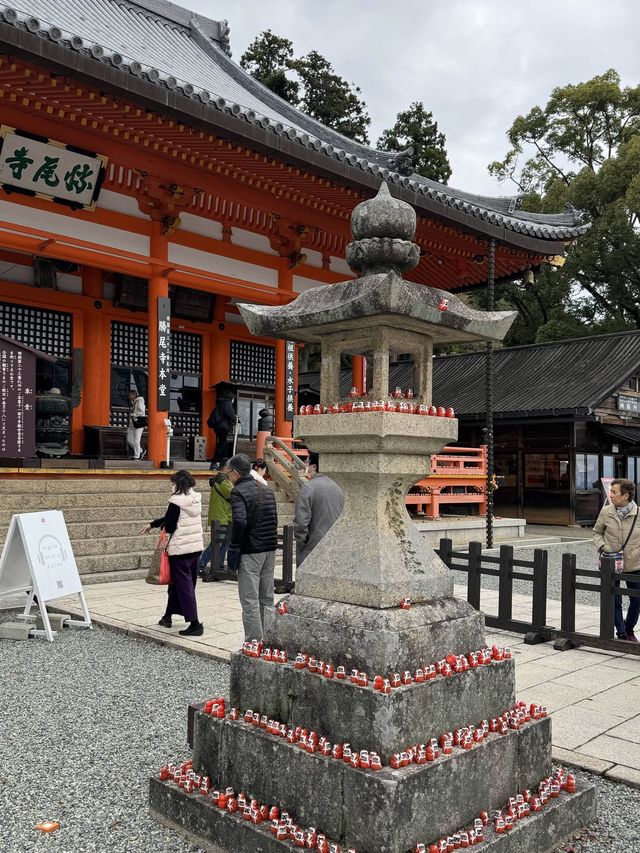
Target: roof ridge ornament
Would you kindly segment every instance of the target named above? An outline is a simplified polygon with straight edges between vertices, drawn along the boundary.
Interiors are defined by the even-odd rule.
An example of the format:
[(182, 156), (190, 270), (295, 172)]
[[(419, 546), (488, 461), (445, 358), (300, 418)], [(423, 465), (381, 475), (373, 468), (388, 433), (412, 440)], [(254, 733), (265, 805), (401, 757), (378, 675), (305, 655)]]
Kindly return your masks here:
[(413, 160), (413, 156), (415, 152), (413, 145), (404, 150), (396, 153), (387, 160), (390, 169), (405, 177), (409, 177), (413, 175), (415, 171)]
[(419, 246), (412, 242), (416, 229), (416, 214), (412, 206), (405, 202), (392, 197), (386, 182), (382, 183), (376, 196), (357, 205), (351, 213), (351, 228), (353, 239), (346, 248), (346, 259), (350, 267), (363, 275), (368, 275), (393, 271), (400, 275), (418, 265), (420, 258)]

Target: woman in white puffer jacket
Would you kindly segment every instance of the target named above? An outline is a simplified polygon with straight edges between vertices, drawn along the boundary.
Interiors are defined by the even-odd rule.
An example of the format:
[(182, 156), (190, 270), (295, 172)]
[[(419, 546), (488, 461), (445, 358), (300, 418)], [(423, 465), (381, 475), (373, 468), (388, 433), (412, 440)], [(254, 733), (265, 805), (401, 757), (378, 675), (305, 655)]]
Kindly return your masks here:
[(203, 625), (198, 619), (195, 592), (199, 559), (204, 546), (203, 537), (201, 495), (193, 489), (197, 483), (188, 471), (180, 470), (170, 478), (175, 489), (169, 500), (167, 510), (164, 516), (151, 522), (140, 532), (146, 532), (159, 527), (165, 530), (169, 538), (168, 551), (171, 573), (171, 582), (168, 587), (168, 599), (166, 612), (157, 624), (167, 628), (172, 628), (172, 615), (182, 615), (189, 624), (187, 628), (178, 632), (184, 636), (201, 636), (203, 632)]

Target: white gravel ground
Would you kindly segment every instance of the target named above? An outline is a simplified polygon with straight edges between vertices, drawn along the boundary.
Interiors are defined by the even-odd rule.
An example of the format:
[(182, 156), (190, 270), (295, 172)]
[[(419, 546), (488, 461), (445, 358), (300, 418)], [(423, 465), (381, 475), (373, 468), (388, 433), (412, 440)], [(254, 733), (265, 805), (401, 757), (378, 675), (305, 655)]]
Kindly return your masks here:
[[(228, 692), (229, 666), (96, 628), (90, 631), (69, 628), (51, 644), (38, 639), (20, 642), (0, 640), (0, 852), (5, 853), (28, 853), (44, 851), (71, 853), (190, 853), (199, 849), (151, 819), (148, 812), (148, 779), (169, 756), (189, 756), (186, 740), (187, 705), (190, 701)], [(33, 828), (39, 821), (49, 818), (58, 820), (63, 828), (47, 836)]]
[[(147, 780), (169, 756), (186, 757), (186, 709), (189, 701), (228, 692), (228, 666), (96, 628), (91, 631), (68, 629), (51, 644), (38, 640), (19, 642), (0, 640), (0, 852), (10, 853), (197, 853), (198, 849), (150, 819), (147, 804)], [(589, 835), (560, 849), (580, 853), (631, 853), (639, 850), (640, 791), (588, 776), (597, 785), (600, 818)], [(36, 823), (46, 818), (59, 820), (63, 828), (47, 836), (33, 829)]]

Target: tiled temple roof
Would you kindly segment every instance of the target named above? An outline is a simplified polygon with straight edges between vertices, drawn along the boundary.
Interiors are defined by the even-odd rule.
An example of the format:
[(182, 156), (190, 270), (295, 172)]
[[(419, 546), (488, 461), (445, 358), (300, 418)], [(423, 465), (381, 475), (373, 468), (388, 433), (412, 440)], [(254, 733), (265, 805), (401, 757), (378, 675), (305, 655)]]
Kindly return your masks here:
[(510, 197), (488, 197), (467, 193), (414, 174), (402, 174), (401, 163), (391, 153), (379, 151), (344, 137), (281, 99), (249, 75), (230, 59), (227, 21), (213, 21), (163, 0), (20, 0), (20, 6), (4, 7), (0, 12), (0, 45), (3, 40), (2, 31), (7, 25), (32, 36), (21, 41), (22, 50), (32, 49), (34, 38), (55, 42), (70, 52), (69, 66), (90, 73), (92, 62), (110, 66), (122, 74), (122, 91), (136, 91), (135, 78), (141, 83), (164, 87), (184, 97), (204, 104), (214, 124), (216, 111), (237, 117), (238, 135), (242, 136), (242, 122), (274, 133), (273, 149), (278, 149), (277, 138), (289, 140), (308, 150), (341, 162), (343, 174), (366, 172), (416, 193), (418, 208), (422, 197), (461, 212), (472, 220), (480, 220), (502, 229), (542, 240), (556, 241), (573, 239), (589, 228), (572, 208), (558, 214), (536, 214), (517, 210), (517, 199)]

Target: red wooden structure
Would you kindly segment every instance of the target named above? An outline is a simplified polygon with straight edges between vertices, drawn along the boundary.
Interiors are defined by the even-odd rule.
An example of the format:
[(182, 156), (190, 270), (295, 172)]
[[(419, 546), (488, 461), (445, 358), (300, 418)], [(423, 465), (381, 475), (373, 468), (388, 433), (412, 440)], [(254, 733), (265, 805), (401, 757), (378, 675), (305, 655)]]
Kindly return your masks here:
[(431, 474), (416, 484), (406, 498), (406, 504), (413, 507), (431, 519), (438, 519), (440, 515), (440, 505), (445, 504), (477, 504), (480, 516), (486, 513), (486, 490), (487, 446), (476, 448), (449, 447), (443, 449), (442, 453), (431, 456)]

